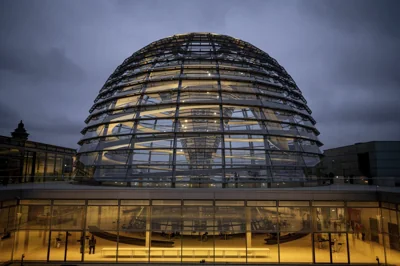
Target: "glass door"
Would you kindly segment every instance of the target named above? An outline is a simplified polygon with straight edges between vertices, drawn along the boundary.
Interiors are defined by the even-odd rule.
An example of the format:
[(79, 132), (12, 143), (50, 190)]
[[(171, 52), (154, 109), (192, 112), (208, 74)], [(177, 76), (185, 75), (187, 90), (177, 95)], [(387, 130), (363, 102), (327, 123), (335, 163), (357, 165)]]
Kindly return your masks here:
[(81, 240), (82, 232), (66, 231), (52, 231), (51, 234), (50, 248), (49, 257), (49, 261), (81, 261), (83, 249), (83, 245), (81, 245)]
[(313, 236), (314, 245), (315, 263), (331, 263), (330, 239), (330, 234), (328, 233), (314, 233)]
[(348, 263), (347, 242), (347, 238), (346, 233), (314, 233), (314, 245), (315, 263)]
[(49, 261), (63, 261), (65, 260), (66, 240), (66, 232), (64, 231), (52, 231), (51, 234), (50, 248), (49, 257)]
[(82, 257), (83, 247), (84, 247), (83, 242), (81, 245), (81, 240), (82, 232), (78, 232), (72, 231), (74, 232), (68, 231), (66, 233), (66, 257), (65, 261), (81, 261)]
[(331, 247), (332, 257), (332, 263), (348, 263), (348, 257), (347, 250), (348, 252), (347, 245), (347, 240), (346, 233), (331, 233), (331, 239), (332, 243)]

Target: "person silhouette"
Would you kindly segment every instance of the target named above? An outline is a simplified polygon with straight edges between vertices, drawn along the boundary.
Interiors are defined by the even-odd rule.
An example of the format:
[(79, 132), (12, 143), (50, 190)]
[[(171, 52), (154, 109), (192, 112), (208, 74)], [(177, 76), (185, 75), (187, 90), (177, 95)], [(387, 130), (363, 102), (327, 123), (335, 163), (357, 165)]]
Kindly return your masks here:
[(89, 254), (91, 254), (93, 252), (94, 255), (95, 253), (96, 240), (93, 234), (91, 238), (89, 241)]

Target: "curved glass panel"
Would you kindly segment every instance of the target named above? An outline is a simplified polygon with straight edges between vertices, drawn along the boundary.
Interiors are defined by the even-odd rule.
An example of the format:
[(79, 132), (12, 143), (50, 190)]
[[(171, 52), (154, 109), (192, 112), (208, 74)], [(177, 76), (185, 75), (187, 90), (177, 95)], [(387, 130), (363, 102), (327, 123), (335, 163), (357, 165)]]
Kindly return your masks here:
[(109, 78), (99, 93), (87, 119), (80, 145), (76, 176), (92, 178), (101, 182), (126, 182), (132, 186), (161, 187), (218, 187), (229, 188), (252, 187), (271, 187), (271, 182), (285, 182), (294, 186), (306, 181), (307, 169), (318, 163), (321, 153), (319, 148), (322, 144), (317, 137), (319, 133), (306, 102), (290, 75), (268, 54), (248, 43), (228, 36), (205, 33), (190, 33), (166, 38), (150, 44), (136, 52), (119, 66)]

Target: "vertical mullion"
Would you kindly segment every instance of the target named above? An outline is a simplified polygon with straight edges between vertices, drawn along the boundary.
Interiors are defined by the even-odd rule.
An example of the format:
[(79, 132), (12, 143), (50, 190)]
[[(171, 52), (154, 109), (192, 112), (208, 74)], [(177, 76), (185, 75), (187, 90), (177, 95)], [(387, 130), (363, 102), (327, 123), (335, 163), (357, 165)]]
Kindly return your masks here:
[[(216, 212), (215, 197), (215, 193), (213, 193), (214, 197), (213, 198), (213, 227), (215, 231), (216, 225), (217, 227), (216, 218)], [(216, 251), (215, 253), (216, 245), (216, 239), (215, 234), (214, 232), (213, 249), (213, 262), (215, 265)]]
[[(151, 240), (152, 234), (151, 236), (152, 228), (152, 200), (149, 200), (149, 206), (148, 204), (149, 211), (146, 213), (151, 217), (148, 219), (146, 219), (146, 236), (147, 234), (147, 230), (150, 229), (149, 237), (148, 252), (147, 251), (148, 257), (148, 263), (151, 263), (150, 256), (151, 258), (151, 246), (152, 238)], [(147, 220), (151, 221), (150, 222), (150, 226), (147, 225)]]
[(345, 232), (346, 236), (346, 244), (347, 248), (346, 246), (347, 252), (347, 256), (348, 262), (346, 263), (350, 264), (350, 254), (349, 245), (348, 234), (347, 229), (345, 226), (346, 230), (346, 234)]
[[(177, 144), (178, 138), (177, 140), (178, 124), (178, 118), (180, 115), (180, 95), (182, 87), (182, 80), (184, 68), (185, 59), (182, 57), (181, 67), (180, 72), (178, 86), (176, 104), (176, 110), (174, 118), (174, 130), (173, 137), (174, 135), (173, 151), (173, 155), (172, 162), (173, 160), (172, 169), (171, 184), (171, 188), (175, 188), (176, 186), (176, 150)], [(189, 35), (191, 36), (187, 39), (186, 48), (185, 46), (186, 52), (187, 52), (190, 41), (193, 37), (193, 35)], [(177, 46), (181, 43), (177, 42)]]
[(278, 251), (278, 262), (280, 265), (280, 236), (281, 230), (280, 225), (279, 208), (279, 201), (275, 201), (276, 203), (277, 222), (278, 223), (277, 226), (278, 230), (277, 235)]
[[(32, 184), (35, 180), (35, 174), (36, 170), (35, 172), (36, 164), (37, 152), (32, 152), (32, 158), (30, 178), (29, 182), (32, 182)], [(63, 168), (63, 165), (62, 166)]]
[[(312, 240), (311, 238), (312, 244), (312, 263), (314, 264), (316, 263), (315, 258), (315, 233), (313, 230), (311, 234), (312, 236)], [(313, 222), (310, 223), (313, 224)]]
[[(258, 122), (262, 125), (262, 127), (265, 132), (263, 132), (265, 157), (266, 159), (266, 166), (267, 183), (267, 187), (270, 188), (273, 180), (273, 174), (272, 167), (273, 167), (271, 158), (270, 153), (270, 146), (268, 141), (268, 137), (270, 136), (268, 128), (268, 123), (262, 107), (258, 110), (260, 110), (260, 118), (263, 120)], [(272, 180), (268, 180), (268, 177), (272, 178), (270, 179)]]
[[(15, 207), (14, 221), (15, 229), (14, 240), (12, 245), (11, 258), (12, 262), (14, 259), (14, 251), (16, 247), (16, 242), (18, 238), (19, 230), (17, 215), (19, 206), (19, 202), (17, 200), (17, 205)], [(9, 228), (9, 215), (7, 221), (8, 225)], [(10, 213), (11, 207), (9, 207), (9, 211), (8, 215)], [(49, 238), (49, 243), (50, 241), (50, 236)]]
[(65, 156), (66, 158), (65, 154), (63, 154), (62, 159), (61, 168), (62, 174), (63, 180), (64, 178), (65, 164)]
[[(382, 263), (386, 265), (387, 260), (386, 251), (385, 235), (383, 219), (383, 214), (382, 209), (383, 207), (381, 203), (380, 205), (380, 210), (381, 224), (380, 222), (381, 226), (381, 232), (383, 244), (384, 254), (384, 263)], [(388, 209), (389, 217), (389, 222), (390, 220), (390, 209)]]
[(82, 261), (84, 261), (85, 257), (85, 245), (86, 235), (87, 221), (88, 213), (87, 215), (88, 209), (88, 200), (85, 200), (84, 211), (85, 214), (83, 218), (83, 232), (81, 233), (80, 244), (80, 251), (82, 251), (81, 260)]
[(183, 244), (184, 246), (183, 240), (184, 230), (183, 223), (184, 225), (183, 214), (183, 207), (184, 209), (183, 199), (181, 199), (180, 211), (180, 215), (179, 232), (182, 232), (182, 234), (180, 234), (180, 240), (181, 244), (180, 251), (181, 256), (180, 257), (180, 262), (182, 265), (183, 261)]
[[(57, 155), (59, 154), (55, 153), (54, 152), (55, 157), (54, 155), (54, 160), (53, 173), (53, 177), (54, 179), (54, 175), (56, 168), (57, 162), (57, 158), (58, 156)], [(58, 178), (58, 175), (57, 176)]]
[[(142, 88), (140, 96), (138, 100), (138, 104), (137, 106), (135, 118), (132, 128), (132, 135), (129, 143), (128, 150), (128, 155), (127, 159), (126, 166), (125, 180), (127, 181), (127, 185), (131, 183), (128, 181), (130, 170), (132, 170), (133, 152), (134, 148), (132, 147), (135, 143), (133, 142), (135, 141), (137, 136), (136, 133), (137, 128), (138, 124), (141, 120), (140, 119), (140, 113), (143, 101), (144, 95), (146, 91), (149, 82), (149, 78), (151, 73), (151, 69), (149, 69), (147, 73), (146, 80), (146, 81)], [(153, 68), (155, 65), (157, 61), (156, 60), (153, 64)]]
[(216, 69), (217, 77), (219, 104), (219, 118), (220, 130), (221, 142), (222, 172), (222, 188), (226, 188), (226, 171), (225, 150), (225, 133), (224, 128), (223, 111), (221, 80), (219, 67), (219, 63), (217, 58), (217, 54), (215, 46), (215, 40), (209, 34), (209, 39), (212, 44), (213, 50), (213, 58), (215, 58)]
[(329, 248), (330, 261), (331, 265), (333, 263), (332, 252), (332, 247), (331, 245), (332, 241), (331, 236), (331, 232), (328, 233), (329, 237), (328, 239), (329, 239), (328, 249)]
[(43, 177), (42, 182), (45, 182), (46, 181), (47, 169), (48, 153), (46, 150), (45, 154), (44, 169)]
[(120, 225), (120, 212), (121, 200), (118, 200), (118, 206), (117, 223), (117, 243), (116, 250), (117, 248), (116, 253), (116, 263), (118, 263), (119, 244)]
[(309, 201), (309, 205), (310, 223), (310, 230), (312, 238), (311, 237), (312, 245), (312, 262), (315, 263), (315, 241), (314, 236), (315, 238), (315, 232), (314, 230), (315, 226), (314, 221), (314, 217), (313, 212), (314, 214), (314, 208), (312, 202), (313, 201)]
[(68, 261), (67, 260), (67, 256), (68, 244), (69, 231), (65, 231), (65, 240), (64, 255), (64, 262)]
[[(245, 240), (246, 246), (245, 248), (246, 262), (245, 262), (247, 265), (248, 261), (248, 246), (247, 237), (248, 223), (250, 220), (250, 241), (252, 236), (252, 232), (251, 230), (252, 228), (251, 223), (252, 219), (251, 218), (251, 209), (249, 210), (250, 214), (249, 214), (247, 208), (250, 208), (248, 207), (247, 206), (247, 200), (245, 200), (244, 203), (245, 221)], [(249, 215), (250, 215), (250, 217), (248, 217)], [(252, 246), (252, 243), (251, 244)]]
[(47, 257), (47, 261), (49, 261), (50, 252), (51, 240), (51, 236), (52, 230), (51, 232), (52, 227), (52, 223), (53, 219), (52, 218), (53, 212), (53, 208), (54, 200), (51, 200), (50, 211), (49, 231), (48, 240), (48, 244)]
[(145, 85), (142, 89), (142, 91), (138, 101), (140, 103), (138, 107), (137, 105), (136, 113), (133, 124), (132, 129), (132, 135), (128, 148), (129, 149), (128, 154), (125, 178), (128, 183), (128, 178), (130, 170), (132, 170), (132, 166), (131, 166), (133, 158), (133, 150), (132, 146), (134, 145), (134, 141), (136, 140), (136, 134), (137, 126), (140, 120), (139, 118), (140, 114), (140, 109), (143, 96), (146, 87)]

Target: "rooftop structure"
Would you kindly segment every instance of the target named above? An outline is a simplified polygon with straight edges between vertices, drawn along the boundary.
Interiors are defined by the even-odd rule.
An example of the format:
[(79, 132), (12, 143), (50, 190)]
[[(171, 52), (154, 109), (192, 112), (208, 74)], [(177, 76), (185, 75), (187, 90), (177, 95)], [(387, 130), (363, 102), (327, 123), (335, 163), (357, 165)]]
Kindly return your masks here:
[(266, 53), (246, 42), (228, 36), (208, 33), (192, 33), (172, 36), (152, 43), (136, 52), (122, 63), (108, 79), (99, 93), (86, 121), (87, 125), (82, 131), (83, 136), (79, 143), (81, 147), (78, 154), (77, 176), (85, 176), (103, 182), (123, 182), (135, 186), (188, 187), (268, 187), (275, 182), (289, 182), (302, 184), (307, 178), (305, 169), (315, 166), (319, 161), (321, 153), (318, 147), (322, 145), (317, 137), (319, 133), (315, 126), (315, 121), (299, 88), (282, 66)]
[(29, 134), (27, 133), (23, 123), (22, 120), (21, 120), (16, 129), (11, 134), (14, 139), (23, 140), (21, 141), (26, 141), (28, 138)]

